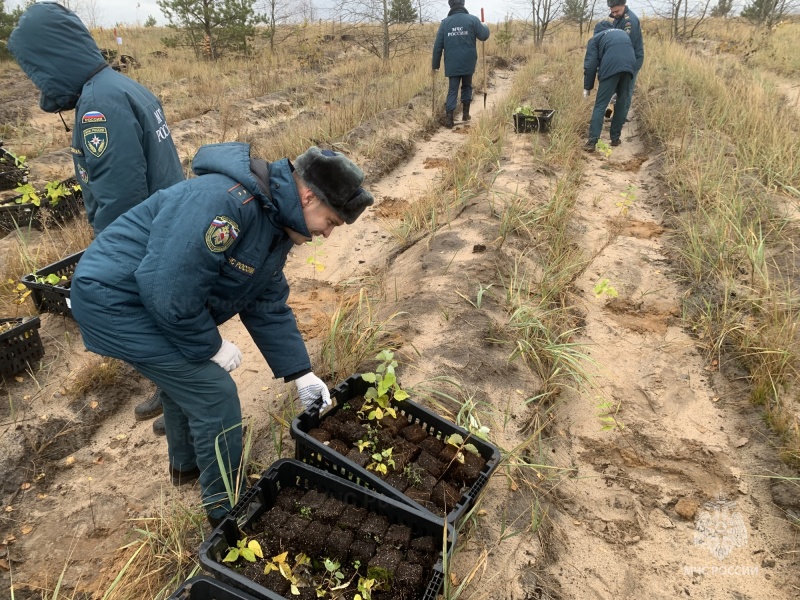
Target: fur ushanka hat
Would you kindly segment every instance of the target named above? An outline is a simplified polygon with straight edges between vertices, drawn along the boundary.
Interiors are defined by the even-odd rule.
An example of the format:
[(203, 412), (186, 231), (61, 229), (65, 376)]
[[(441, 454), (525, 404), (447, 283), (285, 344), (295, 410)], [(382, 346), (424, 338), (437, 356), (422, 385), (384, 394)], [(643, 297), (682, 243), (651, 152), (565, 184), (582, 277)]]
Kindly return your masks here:
[(319, 198), (335, 210), (345, 223), (352, 225), (366, 208), (374, 203), (374, 198), (370, 193), (360, 187), (364, 179), (363, 171), (343, 154), (329, 150), (320, 150), (317, 146), (313, 146), (297, 157), (292, 164), (300, 177)]

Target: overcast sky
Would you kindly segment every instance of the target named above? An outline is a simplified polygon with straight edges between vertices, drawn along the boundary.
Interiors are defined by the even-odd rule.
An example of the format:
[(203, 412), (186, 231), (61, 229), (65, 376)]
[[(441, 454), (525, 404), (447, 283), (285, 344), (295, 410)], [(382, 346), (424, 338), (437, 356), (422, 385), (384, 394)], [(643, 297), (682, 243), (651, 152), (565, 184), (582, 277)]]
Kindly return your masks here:
[[(84, 6), (93, 6), (94, 19), (103, 27), (112, 27), (119, 23), (131, 25), (142, 24), (151, 15), (156, 18), (159, 25), (166, 25), (166, 20), (155, 0), (67, 0), (60, 3), (74, 7), (86, 23), (89, 19)], [(524, 0), (465, 0), (467, 11), (480, 17), (480, 9), (483, 5), (486, 21), (494, 23), (502, 21), (506, 16), (514, 13), (525, 17)], [(330, 18), (330, 13), (325, 7), (334, 5), (331, 0), (312, 0), (313, 4), (318, 9), (321, 18)], [(435, 4), (441, 7), (435, 11), (435, 19), (446, 18), (449, 8), (446, 0), (435, 0)], [(24, 4), (24, 0), (7, 0), (5, 4), (8, 9)]]

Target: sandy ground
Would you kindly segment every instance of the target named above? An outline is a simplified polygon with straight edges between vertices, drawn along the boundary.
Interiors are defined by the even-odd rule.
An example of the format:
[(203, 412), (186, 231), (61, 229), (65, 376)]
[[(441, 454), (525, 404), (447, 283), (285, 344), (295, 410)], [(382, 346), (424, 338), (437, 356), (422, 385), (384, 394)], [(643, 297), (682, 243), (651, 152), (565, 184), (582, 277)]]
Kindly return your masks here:
[[(596, 389), (586, 393), (564, 392), (557, 402), (541, 451), (554, 469), (501, 469), (491, 480), (476, 520), (462, 537), (453, 570), (453, 582), (470, 581), (463, 598), (522, 600), (538, 598), (636, 598), (763, 599), (798, 597), (797, 539), (785, 513), (798, 509), (796, 497), (759, 475), (782, 472), (756, 408), (699, 353), (680, 321), (681, 289), (670, 272), (670, 239), (659, 208), (658, 156), (650, 156), (637, 135), (634, 108), (632, 119), (611, 156), (589, 155), (576, 217), (576, 242), (594, 259), (577, 283), (586, 326), (578, 340), (596, 362)], [(402, 313), (394, 322), (403, 340), (401, 376), (406, 387), (420, 386), (444, 375), (461, 381), (461, 395), (484, 407), (481, 413), (496, 445), (508, 450), (526, 441), (529, 411), (523, 401), (535, 395), (539, 383), (522, 363), (508, 361), (511, 347), (486, 342), (507, 318), (498, 282), (498, 266), (514, 258), (514, 240), (498, 245), (499, 208), (519, 194), (542, 198), (556, 180), (534, 164), (532, 146), (541, 143), (538, 134), (510, 135), (493, 189), (470, 200), (436, 235), (398, 252), (391, 233), (405, 205), (422, 196), (463, 142), (466, 124), (416, 140), (410, 158), (380, 180), (368, 182), (378, 202), (358, 223), (337, 232), (320, 247), (302, 247), (292, 254), (285, 270), (292, 286), (291, 302), (310, 347), (315, 349), (343, 287), (382, 269), (389, 291), (383, 310)], [(17, 598), (39, 597), (38, 590), (53, 589), (63, 569), (65, 589), (95, 590), (119, 569), (119, 548), (134, 538), (130, 529), (175, 500), (197, 503), (198, 489), (172, 488), (166, 474), (166, 441), (151, 434), (150, 422), (135, 422), (132, 409), (152, 388), (131, 372), (111, 395), (68, 403), (62, 384), (81, 365), (98, 359), (84, 351), (74, 322), (43, 314), (41, 331), (47, 351), (43, 372), (7, 386), (16, 409), (2, 408), (2, 448), (10, 456), (20, 449), (35, 450), (30, 468), (4, 462), (0, 580), (5, 594), (13, 581)], [(253, 419), (256, 458), (268, 463), (277, 456), (270, 437), (272, 415), (282, 415), (292, 386), (277, 382), (236, 318), (221, 328), (244, 351), (243, 365), (234, 373), (245, 413)], [(514, 77), (513, 71), (494, 72), (487, 109), (502, 101)], [(605, 431), (599, 416), (601, 397), (617, 406), (615, 427)], [(614, 299), (594, 296), (595, 282), (606, 277), (620, 295)], [(635, 195), (625, 215), (618, 203), (630, 185)], [(492, 283), (479, 308), (466, 300)], [(306, 261), (314, 252), (325, 268), (317, 273)], [(484, 107), (477, 96), (472, 115), (479, 120)], [(545, 514), (535, 533), (530, 524)]]

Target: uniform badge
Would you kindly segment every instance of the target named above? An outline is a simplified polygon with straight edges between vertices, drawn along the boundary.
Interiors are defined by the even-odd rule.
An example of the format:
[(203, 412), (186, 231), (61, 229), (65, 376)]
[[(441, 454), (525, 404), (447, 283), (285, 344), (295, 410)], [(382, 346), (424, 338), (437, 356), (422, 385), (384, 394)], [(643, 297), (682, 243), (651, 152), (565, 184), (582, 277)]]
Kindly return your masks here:
[(90, 123), (105, 122), (106, 120), (104, 114), (98, 111), (89, 111), (83, 115), (82, 120), (83, 124)]
[(88, 173), (85, 168), (81, 166), (79, 169), (78, 173), (81, 180), (85, 185), (89, 182), (89, 177)]
[(84, 144), (88, 152), (99, 158), (104, 153), (108, 146), (108, 133), (106, 127), (90, 127), (83, 130), (83, 134)]
[(205, 235), (205, 241), (209, 250), (216, 253), (223, 252), (229, 248), (239, 236), (239, 227), (233, 220), (225, 216), (216, 216), (211, 223)]

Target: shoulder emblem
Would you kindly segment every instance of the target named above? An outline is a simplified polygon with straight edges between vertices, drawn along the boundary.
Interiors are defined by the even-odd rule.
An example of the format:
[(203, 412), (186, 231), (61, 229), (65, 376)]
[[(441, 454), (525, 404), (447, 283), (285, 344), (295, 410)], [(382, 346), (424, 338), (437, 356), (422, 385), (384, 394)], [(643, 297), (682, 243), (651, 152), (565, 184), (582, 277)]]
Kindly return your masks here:
[(223, 252), (229, 248), (239, 236), (239, 227), (233, 220), (226, 216), (215, 216), (205, 234), (205, 243), (209, 250), (216, 253)]
[(81, 121), (83, 124), (90, 123), (105, 122), (106, 120), (104, 114), (98, 111), (89, 111), (83, 115)]
[(84, 145), (87, 151), (94, 156), (99, 158), (107, 149), (109, 142), (108, 133), (106, 127), (89, 127), (83, 130), (83, 135)]

